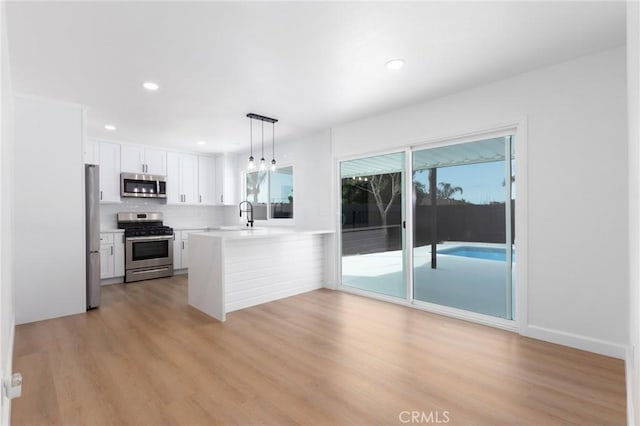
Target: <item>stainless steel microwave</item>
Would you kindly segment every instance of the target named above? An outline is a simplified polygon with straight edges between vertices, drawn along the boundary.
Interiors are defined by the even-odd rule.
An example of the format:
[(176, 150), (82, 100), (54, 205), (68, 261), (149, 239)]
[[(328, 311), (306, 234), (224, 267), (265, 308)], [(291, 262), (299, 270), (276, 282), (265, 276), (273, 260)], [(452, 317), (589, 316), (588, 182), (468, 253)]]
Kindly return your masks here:
[(121, 173), (121, 197), (135, 197), (158, 198), (166, 198), (166, 176), (157, 175), (130, 173)]

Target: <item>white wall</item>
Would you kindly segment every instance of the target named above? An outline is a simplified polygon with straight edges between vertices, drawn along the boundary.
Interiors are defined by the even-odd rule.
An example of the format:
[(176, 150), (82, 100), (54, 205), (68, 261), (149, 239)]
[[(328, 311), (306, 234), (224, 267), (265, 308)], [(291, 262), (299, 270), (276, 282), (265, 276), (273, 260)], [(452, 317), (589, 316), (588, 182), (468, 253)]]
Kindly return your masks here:
[[(332, 200), (332, 172), (330, 130), (315, 133), (295, 141), (285, 142), (276, 145), (276, 159), (279, 166), (294, 165), (294, 221), (283, 221), (273, 220), (260, 225), (274, 226), (293, 225), (301, 229), (333, 229), (333, 219), (332, 215), (334, 211)], [(249, 153), (248, 151), (237, 155), (236, 160), (238, 174), (246, 170)], [(271, 149), (264, 153), (271, 160)], [(239, 200), (244, 199), (244, 194), (240, 194)], [(238, 186), (238, 191), (242, 191), (242, 184)], [(254, 157), (256, 152), (254, 148)]]
[(386, 150), (493, 127), (526, 117), (528, 149), (528, 188), (518, 187), (519, 198), (528, 198), (528, 223), (517, 226), (528, 226), (528, 270), (527, 317), (521, 331), (529, 335), (619, 357), (624, 357), (624, 346), (628, 341), (628, 263), (625, 253), (627, 246), (627, 156), (625, 48), (619, 48), (535, 71), (440, 99), (333, 128), (333, 153), (337, 158)]
[[(12, 246), (13, 238), (11, 214), (12, 186), (13, 130), (13, 99), (9, 66), (9, 59), (6, 32), (5, 17), (5, 3), (1, 3), (0, 8), (0, 39), (1, 43), (0, 66), (0, 200), (0, 363), (1, 379), (9, 377), (12, 373), (12, 361), (15, 324), (12, 265)], [(5, 397), (4, 392), (0, 398), (0, 416), (2, 425), (10, 425), (11, 401)]]
[(14, 238), (13, 251), (13, 263), (15, 282), (15, 316), (18, 324), (84, 312), (86, 308), (85, 261), (84, 171), (82, 157), (82, 144), (84, 135), (83, 110), (78, 106), (27, 97), (15, 97), (15, 140), (13, 161), (14, 171), (13, 223)]
[(640, 368), (638, 349), (640, 344), (640, 122), (640, 2), (627, 2), (627, 77), (628, 91), (629, 183), (628, 195), (629, 199), (629, 327), (630, 334), (629, 338), (631, 350), (627, 357), (626, 367), (627, 373), (627, 391), (628, 425), (640, 424)]

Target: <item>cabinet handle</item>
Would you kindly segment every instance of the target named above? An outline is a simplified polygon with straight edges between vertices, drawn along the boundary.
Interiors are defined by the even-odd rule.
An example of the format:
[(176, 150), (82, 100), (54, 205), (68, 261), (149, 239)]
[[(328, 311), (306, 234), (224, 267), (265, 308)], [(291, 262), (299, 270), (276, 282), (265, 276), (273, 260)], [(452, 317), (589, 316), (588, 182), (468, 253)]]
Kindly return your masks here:
[(223, 203), (223, 195), (221, 194), (220, 198), (220, 202)]
[(199, 202), (202, 203), (202, 195), (199, 195)]
[(125, 244), (126, 240), (125, 242), (125, 237), (123, 233), (122, 238), (122, 243)]
[(100, 191), (100, 200), (103, 200), (103, 191)]
[(113, 245), (111, 246), (110, 247), (111, 256), (115, 255), (114, 254), (114, 247)]
[(182, 248), (184, 251), (184, 241), (182, 241)]
[(175, 240), (176, 235), (174, 231), (173, 235), (173, 239), (175, 242)]

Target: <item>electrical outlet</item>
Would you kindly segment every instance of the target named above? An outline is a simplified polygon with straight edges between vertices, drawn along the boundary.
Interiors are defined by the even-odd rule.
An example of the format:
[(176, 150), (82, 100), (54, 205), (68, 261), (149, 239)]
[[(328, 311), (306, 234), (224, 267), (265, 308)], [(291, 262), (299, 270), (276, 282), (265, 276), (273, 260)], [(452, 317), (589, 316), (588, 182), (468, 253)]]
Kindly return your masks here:
[(14, 373), (11, 378), (5, 379), (4, 384), (4, 388), (5, 394), (8, 399), (13, 399), (21, 396), (22, 384), (22, 375), (19, 373)]

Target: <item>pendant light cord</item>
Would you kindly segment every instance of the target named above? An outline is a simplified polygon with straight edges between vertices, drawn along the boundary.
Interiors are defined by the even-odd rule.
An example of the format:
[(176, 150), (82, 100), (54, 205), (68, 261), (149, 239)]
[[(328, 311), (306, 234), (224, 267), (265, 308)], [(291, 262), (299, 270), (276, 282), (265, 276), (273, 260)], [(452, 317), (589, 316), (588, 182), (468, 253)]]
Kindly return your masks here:
[(264, 121), (261, 121), (262, 125), (262, 155), (261, 157), (263, 162), (264, 158)]
[(272, 123), (272, 160), (275, 160), (275, 123)]
[(252, 136), (253, 132), (252, 131), (252, 126), (253, 120), (254, 119), (250, 118), (250, 157), (253, 157), (252, 152)]

